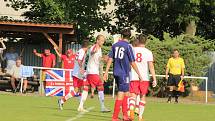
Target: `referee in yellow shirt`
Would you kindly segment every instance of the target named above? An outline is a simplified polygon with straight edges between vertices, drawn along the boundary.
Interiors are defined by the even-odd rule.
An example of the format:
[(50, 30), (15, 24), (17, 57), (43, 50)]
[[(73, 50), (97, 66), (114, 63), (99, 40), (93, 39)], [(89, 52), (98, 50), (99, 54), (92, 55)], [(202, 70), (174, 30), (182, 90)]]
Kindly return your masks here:
[(180, 93), (177, 89), (179, 81), (184, 79), (184, 72), (185, 66), (184, 61), (179, 55), (179, 51), (176, 49), (173, 50), (173, 56), (172, 54), (173, 58), (172, 56), (168, 61), (166, 68), (166, 79), (168, 80), (167, 84), (169, 88), (168, 101), (166, 102), (171, 103), (171, 98), (174, 97), (175, 97), (175, 103), (178, 103), (178, 98), (180, 94)]

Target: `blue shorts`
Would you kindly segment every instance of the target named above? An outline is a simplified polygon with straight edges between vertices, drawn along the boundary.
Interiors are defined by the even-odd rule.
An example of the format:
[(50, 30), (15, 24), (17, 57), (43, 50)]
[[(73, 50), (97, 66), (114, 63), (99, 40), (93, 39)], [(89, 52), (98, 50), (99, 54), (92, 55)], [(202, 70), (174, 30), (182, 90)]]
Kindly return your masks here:
[(128, 92), (129, 90), (129, 81), (130, 81), (128, 76), (114, 76), (118, 89), (118, 91), (123, 92)]

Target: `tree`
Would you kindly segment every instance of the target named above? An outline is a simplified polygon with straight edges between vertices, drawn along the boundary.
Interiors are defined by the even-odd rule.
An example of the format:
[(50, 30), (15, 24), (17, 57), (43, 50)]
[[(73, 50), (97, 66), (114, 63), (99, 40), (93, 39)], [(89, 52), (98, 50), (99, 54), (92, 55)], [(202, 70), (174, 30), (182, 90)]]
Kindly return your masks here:
[(192, 35), (198, 34), (199, 35), (205, 36), (209, 38), (215, 38), (214, 34), (211, 34), (215, 32), (214, 26), (215, 22), (215, 0), (116, 0), (115, 4), (119, 8), (115, 11), (117, 20), (119, 20), (116, 24), (116, 28), (119, 30), (125, 27), (133, 27), (137, 28), (138, 32), (142, 32), (154, 35), (161, 38), (164, 32), (170, 33), (174, 35), (178, 35), (182, 33), (186, 33)]
[(78, 28), (78, 34), (83, 34), (80, 36), (86, 36), (90, 34), (90, 32), (95, 31), (95, 30), (99, 31), (109, 25), (109, 21), (110, 21), (108, 14), (100, 12), (101, 9), (106, 9), (105, 7), (108, 5), (109, 1), (105, 0), (9, 0), (9, 4), (6, 5), (16, 9), (14, 10), (24, 9), (28, 10), (22, 15), (25, 16), (27, 20), (28, 19), (34, 22), (38, 22), (57, 23), (76, 23), (76, 28)]

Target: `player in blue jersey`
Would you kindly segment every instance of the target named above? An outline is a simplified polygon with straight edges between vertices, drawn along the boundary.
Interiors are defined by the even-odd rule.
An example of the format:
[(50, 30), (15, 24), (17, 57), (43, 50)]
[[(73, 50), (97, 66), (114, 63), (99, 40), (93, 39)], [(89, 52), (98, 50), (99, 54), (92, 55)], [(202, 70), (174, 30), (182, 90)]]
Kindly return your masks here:
[(115, 103), (114, 112), (112, 117), (112, 121), (118, 121), (118, 117), (120, 110), (120, 109), (122, 105), (123, 119), (125, 121), (129, 121), (128, 115), (127, 110), (128, 112), (128, 105), (129, 87), (129, 83), (130, 79), (129, 78), (131, 69), (131, 65), (133, 67), (136, 72), (139, 76), (140, 80), (142, 80), (142, 78), (136, 64), (135, 65), (135, 60), (131, 45), (130, 45), (128, 41), (131, 35), (131, 31), (128, 29), (126, 29), (122, 31), (122, 35), (123, 39), (120, 40), (112, 46), (112, 48), (109, 54), (109, 58), (107, 64), (106, 70), (103, 78), (106, 80), (108, 79), (108, 72), (112, 62), (113, 62), (113, 74), (117, 84), (118, 88), (118, 92), (117, 97)]

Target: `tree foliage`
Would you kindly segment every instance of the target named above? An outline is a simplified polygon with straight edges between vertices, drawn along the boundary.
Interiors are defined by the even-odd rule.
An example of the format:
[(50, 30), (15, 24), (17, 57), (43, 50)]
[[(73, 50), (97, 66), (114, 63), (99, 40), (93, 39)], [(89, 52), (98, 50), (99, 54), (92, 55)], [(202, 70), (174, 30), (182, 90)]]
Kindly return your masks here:
[(110, 1), (104, 0), (8, 0), (10, 1), (8, 5), (9, 6), (10, 6), (16, 10), (22, 9), (26, 9), (27, 11), (22, 15), (26, 17), (26, 18), (35, 22), (39, 22), (58, 23), (76, 23), (77, 27), (79, 30), (78, 32), (85, 36), (89, 35), (90, 33), (91, 32), (96, 30), (99, 31), (109, 25), (109, 21), (110, 21), (108, 14), (103, 13), (99, 10), (105, 9), (109, 2)]
[(158, 37), (162, 37), (164, 31), (174, 35), (178, 35), (184, 32), (187, 25), (193, 20), (197, 25), (197, 34), (204, 36), (204, 35), (208, 38), (215, 38), (214, 34), (215, 30), (215, 1), (213, 0), (116, 0), (116, 4), (119, 8), (115, 11), (117, 20), (119, 20), (116, 24), (116, 28), (119, 30), (125, 27), (136, 27), (138, 31), (146, 33), (151, 34)]

